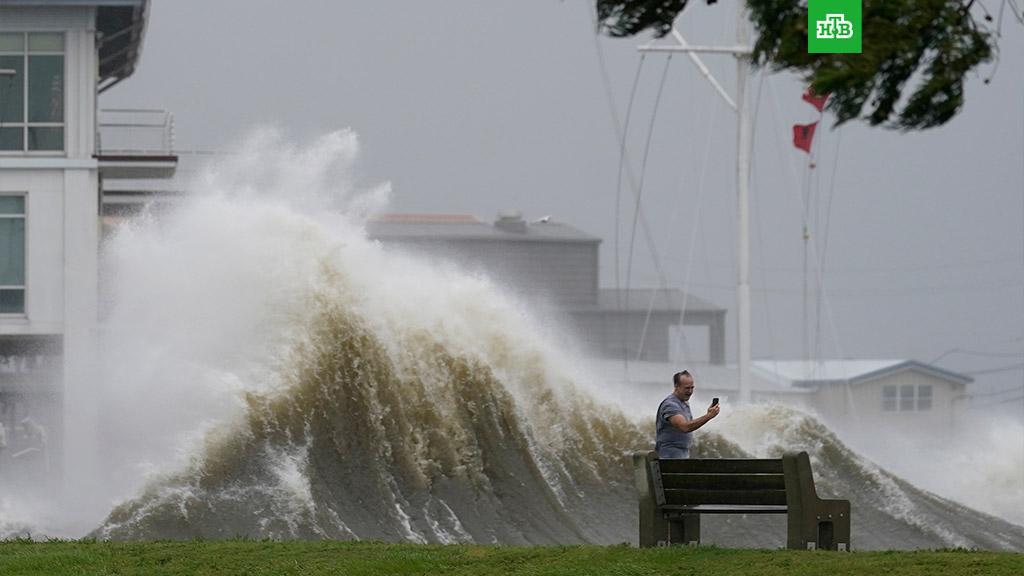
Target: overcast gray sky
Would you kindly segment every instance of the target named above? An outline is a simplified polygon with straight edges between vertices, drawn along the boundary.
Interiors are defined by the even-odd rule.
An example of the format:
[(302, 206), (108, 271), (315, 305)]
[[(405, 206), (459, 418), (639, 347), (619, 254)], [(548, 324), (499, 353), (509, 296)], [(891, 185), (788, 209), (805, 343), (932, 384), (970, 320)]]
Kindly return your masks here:
[[(337, 128), (352, 127), (364, 145), (359, 177), (367, 185), (391, 181), (395, 211), (472, 213), (489, 220), (501, 209), (520, 209), (529, 219), (549, 214), (602, 238), (602, 283), (614, 286), (616, 216), (623, 236), (619, 256), (624, 270), (633, 196), (624, 185), (621, 210), (615, 208), (619, 150), (594, 38), (591, 3), (580, 0), (467, 1), (155, 0), (140, 67), (134, 76), (102, 96), (101, 107), (163, 107), (175, 113), (179, 149), (225, 150), (257, 125), (276, 125), (298, 143)], [(945, 127), (908, 135), (858, 124), (818, 132), (818, 167), (812, 179), (812, 242), (825, 244), (822, 274), (825, 290), (820, 336), (811, 340), (820, 357), (935, 359), (956, 347), (986, 354), (945, 354), (939, 365), (966, 372), (1024, 364), (1024, 28), (1007, 16), (999, 66), (986, 65), (968, 85), (966, 110)], [(684, 56), (671, 61), (651, 144), (642, 201), (669, 283), (729, 308), (731, 331), (735, 321), (735, 252), (734, 117)], [(807, 158), (790, 144), (790, 125), (815, 119), (816, 111), (800, 100), (801, 82), (788, 74), (750, 80), (751, 103), (757, 108), (753, 177), (753, 253), (754, 357), (801, 357), (802, 264), (801, 197)], [(665, 57), (650, 55), (643, 66), (626, 149), (638, 172)], [(728, 1), (710, 7), (695, 1), (678, 23), (691, 42), (732, 42), (736, 8)], [(619, 118), (623, 116), (644, 39), (600, 40)], [(991, 402), (1017, 397), (1011, 413), (1024, 417), (1024, 369), (979, 376), (979, 388), (1019, 390), (990, 398)], [(659, 285), (650, 250), (638, 230), (633, 287)], [(732, 57), (708, 57), (708, 64), (730, 92), (735, 87)], [(996, 72), (989, 86), (980, 80)]]

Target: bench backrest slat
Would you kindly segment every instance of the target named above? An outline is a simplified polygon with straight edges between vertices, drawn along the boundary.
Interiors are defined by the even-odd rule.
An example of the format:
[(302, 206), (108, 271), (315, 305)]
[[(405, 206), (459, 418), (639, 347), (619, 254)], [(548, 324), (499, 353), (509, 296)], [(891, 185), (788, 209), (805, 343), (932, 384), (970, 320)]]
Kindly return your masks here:
[(705, 490), (683, 489), (665, 489), (664, 493), (666, 505), (697, 505), (706, 504), (729, 505), (774, 505), (785, 506), (787, 503), (785, 490), (770, 490), (766, 489), (748, 490)]
[(694, 473), (681, 474), (677, 473), (663, 473), (659, 479), (664, 489), (694, 489), (717, 490), (755, 490), (759, 489), (776, 490), (786, 490), (784, 474), (734, 474)]
[(781, 459), (659, 459), (658, 463), (662, 474), (682, 473), (749, 474), (783, 474), (783, 465)]

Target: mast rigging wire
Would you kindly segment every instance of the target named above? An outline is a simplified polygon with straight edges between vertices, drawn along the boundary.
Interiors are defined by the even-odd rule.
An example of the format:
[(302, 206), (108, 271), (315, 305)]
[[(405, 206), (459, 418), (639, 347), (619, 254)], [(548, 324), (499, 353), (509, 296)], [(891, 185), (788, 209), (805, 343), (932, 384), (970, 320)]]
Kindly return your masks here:
[[(645, 182), (650, 149), (659, 108), (671, 63), (672, 57), (671, 52), (666, 58), (650, 118), (641, 164), (639, 185), (635, 193), (636, 198), (628, 252), (626, 275), (625, 300), (626, 307), (628, 310), (630, 291), (635, 239), (638, 219), (642, 205), (642, 198)], [(646, 329), (650, 314), (649, 308), (637, 352), (636, 360), (640, 360), (642, 354)], [(628, 333), (628, 313), (625, 317), (627, 329), (623, 331)], [(662, 289), (667, 288), (663, 283)]]

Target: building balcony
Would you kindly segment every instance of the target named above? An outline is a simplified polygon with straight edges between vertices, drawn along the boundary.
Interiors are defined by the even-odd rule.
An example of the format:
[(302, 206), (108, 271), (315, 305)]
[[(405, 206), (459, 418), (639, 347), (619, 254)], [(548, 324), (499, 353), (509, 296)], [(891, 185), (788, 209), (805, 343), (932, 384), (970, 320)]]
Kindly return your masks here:
[(164, 179), (173, 177), (178, 163), (178, 158), (174, 148), (174, 114), (164, 110), (136, 109), (101, 109), (98, 114), (97, 151), (96, 155), (101, 177), (105, 179)]

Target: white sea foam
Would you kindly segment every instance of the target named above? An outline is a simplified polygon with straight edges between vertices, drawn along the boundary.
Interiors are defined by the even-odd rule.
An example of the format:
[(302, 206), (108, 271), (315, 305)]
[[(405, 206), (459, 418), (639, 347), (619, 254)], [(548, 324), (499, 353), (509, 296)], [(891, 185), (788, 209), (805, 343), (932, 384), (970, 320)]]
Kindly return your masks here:
[(863, 447), (866, 453), (885, 468), (922, 488), (976, 509), (1024, 526), (1024, 423), (1007, 419), (992, 420), (976, 419), (958, 427), (958, 433), (948, 442), (937, 443), (927, 438), (912, 438), (893, 436), (886, 443)]

